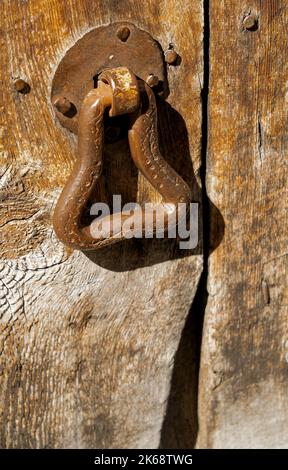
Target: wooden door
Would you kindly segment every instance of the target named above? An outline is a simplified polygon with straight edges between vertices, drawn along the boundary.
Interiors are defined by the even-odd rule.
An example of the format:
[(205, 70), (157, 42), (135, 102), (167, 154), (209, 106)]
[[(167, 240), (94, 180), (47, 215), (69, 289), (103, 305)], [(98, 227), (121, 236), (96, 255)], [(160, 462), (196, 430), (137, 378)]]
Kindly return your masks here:
[[(284, 0), (200, 0), (188, 1), (122, 0), (5, 0), (0, 3), (1, 33), (1, 171), (0, 438), (0, 448), (192, 448), (287, 447), (287, 191), (287, 58), (286, 33), (288, 6)], [(166, 64), (169, 96), (157, 99), (161, 153), (191, 188), (192, 200), (199, 203), (199, 241), (196, 249), (181, 251), (177, 240), (133, 240), (88, 254), (67, 248), (55, 236), (51, 219), (56, 202), (75, 162), (77, 138), (60, 125), (51, 104), (52, 80), (59, 63), (69, 49), (87, 32), (97, 27), (126, 20), (151, 34), (165, 51), (172, 47), (180, 55), (176, 64)], [(129, 146), (124, 138), (112, 148), (110, 179), (128, 194)], [(140, 174), (133, 173), (139, 199), (153, 196), (151, 188)]]

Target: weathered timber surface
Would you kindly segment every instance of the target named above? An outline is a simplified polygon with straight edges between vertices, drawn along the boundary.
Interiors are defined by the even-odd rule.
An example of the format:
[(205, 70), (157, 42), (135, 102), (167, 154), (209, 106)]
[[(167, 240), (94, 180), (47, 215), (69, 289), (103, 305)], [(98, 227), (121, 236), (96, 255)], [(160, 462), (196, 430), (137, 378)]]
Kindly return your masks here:
[[(159, 103), (161, 144), (162, 153), (193, 189), (194, 200), (199, 200), (199, 180), (201, 129), (202, 45), (202, 1), (156, 1), (24, 0), (6, 0), (1, 3), (1, 199), (0, 392), (0, 444), (1, 448), (84, 447), (158, 447), (168, 397), (174, 358), (202, 268), (201, 242), (194, 252), (181, 254), (170, 241), (133, 241), (88, 257), (82, 253), (69, 251), (55, 238), (51, 225), (51, 215), (55, 202), (75, 160), (75, 139), (57, 123), (50, 105), (50, 86), (55, 69), (68, 48), (85, 33), (92, 28), (115, 21), (130, 21), (151, 33), (165, 50), (172, 42), (181, 56), (181, 65), (167, 68), (170, 91), (167, 103)], [(131, 170), (126, 141), (107, 150), (107, 162), (112, 154), (109, 184), (115, 182), (117, 192), (123, 191), (127, 200), (136, 192), (139, 200), (149, 199), (151, 188)], [(17, 93), (12, 82), (18, 78), (26, 80), (32, 89), (29, 94)]]
[[(208, 196), (221, 212), (225, 223), (224, 240), (210, 256), (208, 284), (209, 297), (204, 325), (199, 401), (200, 432), (197, 446), (218, 448), (265, 447), (280, 448), (288, 446), (288, 402), (287, 387), (288, 371), (287, 360), (288, 344), (287, 251), (287, 162), (288, 140), (287, 92), (288, 60), (287, 34), (288, 6), (284, 0), (255, 1), (213, 0), (210, 4), (210, 57), (209, 142), (206, 180)], [(258, 17), (258, 29), (250, 32), (242, 28), (242, 20), (250, 11)], [(212, 245), (218, 229), (212, 215), (210, 240)]]

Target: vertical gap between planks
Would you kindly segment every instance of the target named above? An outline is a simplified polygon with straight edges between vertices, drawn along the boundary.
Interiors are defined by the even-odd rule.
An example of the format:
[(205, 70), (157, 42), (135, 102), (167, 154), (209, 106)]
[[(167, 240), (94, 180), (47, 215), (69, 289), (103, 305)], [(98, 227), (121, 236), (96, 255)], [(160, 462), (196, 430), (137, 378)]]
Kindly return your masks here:
[(209, 0), (203, 0), (203, 86), (201, 91), (202, 113), (202, 124), (201, 169), (200, 173), (202, 188), (203, 240), (203, 269), (195, 297), (186, 322), (175, 358), (171, 383), (170, 393), (167, 405), (166, 415), (162, 427), (160, 448), (190, 449), (195, 447), (198, 433), (198, 385), (200, 365), (202, 335), (204, 315), (208, 298), (207, 286), (208, 274), (208, 261), (210, 246), (210, 205), (206, 190), (206, 166), (208, 146), (208, 118), (209, 80), (210, 64), (209, 59), (210, 33)]

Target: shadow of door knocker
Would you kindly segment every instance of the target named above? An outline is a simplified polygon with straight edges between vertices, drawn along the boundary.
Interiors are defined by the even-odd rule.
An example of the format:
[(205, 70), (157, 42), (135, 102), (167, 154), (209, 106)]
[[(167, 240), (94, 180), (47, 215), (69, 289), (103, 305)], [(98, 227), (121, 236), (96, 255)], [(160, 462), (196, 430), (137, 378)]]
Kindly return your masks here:
[[(131, 215), (130, 211), (117, 213), (97, 219), (88, 225), (82, 222), (83, 214), (100, 178), (103, 165), (104, 125), (104, 115), (108, 112), (110, 117), (128, 114), (128, 139), (131, 156), (136, 166), (162, 198), (161, 204), (156, 205), (164, 221), (164, 232), (173, 216), (176, 224), (185, 214), (191, 198), (190, 188), (165, 160), (159, 151), (157, 127), (157, 109), (154, 91), (165, 89), (165, 70), (162, 51), (158, 43), (146, 32), (139, 29), (130, 23), (116, 23), (92, 30), (80, 39), (66, 54), (60, 63), (53, 79), (51, 97), (56, 114), (62, 125), (78, 135), (77, 160), (56, 205), (53, 218), (54, 229), (59, 239), (65, 244), (73, 248), (83, 250), (91, 250), (120, 241), (127, 237), (130, 229), (125, 222)], [(134, 221), (139, 217), (140, 234), (155, 234), (156, 226), (155, 207), (151, 204), (148, 209), (153, 213), (152, 217), (147, 217), (147, 210), (142, 208), (134, 213)], [(113, 222), (113, 234), (107, 233)], [(101, 233), (99, 237), (92, 234)]]

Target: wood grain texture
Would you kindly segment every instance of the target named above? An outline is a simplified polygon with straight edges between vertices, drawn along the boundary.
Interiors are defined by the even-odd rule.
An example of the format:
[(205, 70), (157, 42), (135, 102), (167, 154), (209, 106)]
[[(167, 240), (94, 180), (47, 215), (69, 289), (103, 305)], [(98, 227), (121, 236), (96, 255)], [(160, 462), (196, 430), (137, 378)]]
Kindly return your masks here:
[[(172, 42), (183, 60), (179, 66), (167, 68), (170, 92), (167, 103), (159, 103), (161, 147), (164, 156), (193, 189), (194, 200), (199, 200), (199, 178), (201, 131), (202, 43), (202, 1), (156, 1), (24, 0), (6, 0), (1, 2), (1, 196), (0, 219), (1, 223), (0, 398), (0, 444), (1, 448), (118, 447), (157, 447), (169, 393), (174, 357), (202, 269), (201, 241), (196, 251), (181, 254), (173, 242), (160, 240), (143, 242), (133, 241), (88, 257), (80, 252), (69, 251), (55, 238), (51, 225), (51, 214), (57, 197), (70, 172), (75, 159), (75, 139), (58, 124), (50, 104), (50, 86), (55, 69), (68, 48), (91, 28), (114, 21), (127, 20), (150, 32), (165, 50)], [(110, 181), (123, 167), (127, 169), (127, 145), (124, 140), (109, 155), (116, 155)], [(19, 77), (27, 81), (31, 88), (30, 94), (19, 94), (12, 83)], [(136, 184), (144, 200), (149, 194), (150, 188), (140, 177)], [(118, 190), (124, 190), (119, 179)], [(126, 155), (124, 163), (119, 156)]]
[[(199, 397), (200, 432), (198, 447), (227, 448), (288, 447), (287, 350), (287, 313), (287, 154), (288, 148), (287, 131), (288, 127), (287, 102), (288, 51), (286, 37), (288, 14), (287, 2), (280, 0), (259, 1), (211, 0), (210, 5), (210, 84), (209, 107), (209, 146), (206, 177), (208, 196), (221, 212), (225, 223), (224, 240), (210, 256), (208, 284), (209, 297), (204, 326)], [(258, 16), (258, 30), (252, 31), (243, 30), (242, 21), (250, 12)], [(212, 215), (210, 242), (212, 246), (219, 229)]]

